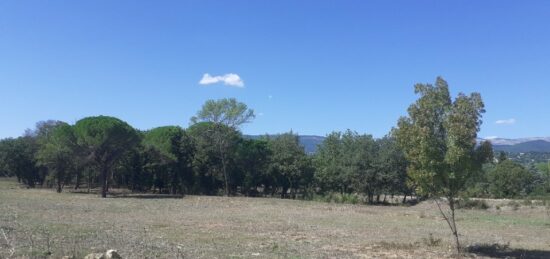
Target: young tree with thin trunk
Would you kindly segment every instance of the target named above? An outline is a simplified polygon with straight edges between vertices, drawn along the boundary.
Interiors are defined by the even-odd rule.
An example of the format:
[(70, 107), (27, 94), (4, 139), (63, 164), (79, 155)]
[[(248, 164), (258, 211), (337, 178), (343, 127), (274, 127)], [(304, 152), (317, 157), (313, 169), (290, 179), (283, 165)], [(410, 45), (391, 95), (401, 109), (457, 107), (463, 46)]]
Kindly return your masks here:
[[(460, 254), (459, 236), (456, 222), (456, 207), (459, 196), (464, 189), (467, 181), (474, 173), (480, 173), (482, 164), (486, 161), (485, 152), (479, 152), (476, 144), (477, 134), (480, 128), (482, 115), (485, 111), (480, 94), (474, 93), (468, 96), (461, 93), (454, 101), (451, 100), (447, 82), (438, 76), (435, 86), (430, 84), (415, 84), (415, 93), (421, 96), (408, 110), (409, 116), (400, 118), (396, 135), (399, 144), (403, 150), (408, 161), (408, 175), (415, 184), (417, 194), (429, 197), (433, 197), (441, 214), (446, 221), (453, 234), (457, 250)], [(440, 196), (446, 198), (449, 209), (448, 211), (443, 210), (439, 200)]]

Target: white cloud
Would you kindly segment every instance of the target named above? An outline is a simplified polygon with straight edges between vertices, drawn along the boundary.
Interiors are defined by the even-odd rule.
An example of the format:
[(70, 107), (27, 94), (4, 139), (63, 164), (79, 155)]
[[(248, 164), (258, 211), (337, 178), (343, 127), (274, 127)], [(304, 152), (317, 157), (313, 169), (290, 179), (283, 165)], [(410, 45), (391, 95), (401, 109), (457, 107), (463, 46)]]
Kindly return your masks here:
[(483, 139), (489, 140), (493, 140), (499, 138), (498, 136), (488, 136)]
[(500, 124), (507, 125), (515, 124), (516, 123), (516, 119), (512, 118), (508, 119), (504, 119), (495, 121), (496, 124)]
[(206, 73), (205, 73), (202, 78), (199, 82), (199, 84), (204, 85), (214, 84), (222, 82), (224, 83), (224, 85), (232, 86), (240, 88), (244, 88), (244, 82), (240, 77), (239, 75), (233, 73), (229, 73), (221, 76), (211, 76), (210, 74)]

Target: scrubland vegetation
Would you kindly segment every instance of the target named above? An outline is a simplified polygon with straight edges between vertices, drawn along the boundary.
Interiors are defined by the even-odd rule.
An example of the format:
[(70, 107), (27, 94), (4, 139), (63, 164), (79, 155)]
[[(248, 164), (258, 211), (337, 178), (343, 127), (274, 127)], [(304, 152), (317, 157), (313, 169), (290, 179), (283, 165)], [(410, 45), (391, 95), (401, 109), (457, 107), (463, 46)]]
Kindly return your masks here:
[[(408, 108), (408, 116), (399, 119), (396, 127), (381, 139), (351, 131), (330, 133), (314, 155), (306, 154), (295, 133), (290, 132), (253, 139), (242, 136), (240, 126), (253, 120), (255, 112), (235, 99), (210, 100), (191, 118), (189, 127), (165, 126), (140, 132), (118, 118), (100, 116), (83, 118), (72, 125), (59, 121), (43, 121), (20, 137), (0, 140), (0, 175), (8, 177), (1, 182), (0, 199), (1, 256), (81, 256), (88, 252), (116, 247), (127, 258), (150, 257), (324, 257), (399, 256), (440, 258), (459, 253), (486, 256), (527, 256), (544, 258), (550, 256), (549, 205), (545, 200), (550, 190), (550, 176), (543, 164), (523, 165), (508, 159), (505, 154), (494, 155), (490, 142), (476, 142), (485, 109), (480, 93), (450, 97), (447, 83), (439, 77), (434, 84), (419, 84), (414, 87), (419, 99)], [(522, 198), (526, 201), (487, 200), (487, 198)], [(246, 197), (278, 197), (283, 199), (252, 199)], [(389, 206), (364, 206), (364, 204), (393, 205)], [(452, 238), (445, 231), (445, 226), (451, 230)], [(21, 185), (36, 190), (24, 190)]]

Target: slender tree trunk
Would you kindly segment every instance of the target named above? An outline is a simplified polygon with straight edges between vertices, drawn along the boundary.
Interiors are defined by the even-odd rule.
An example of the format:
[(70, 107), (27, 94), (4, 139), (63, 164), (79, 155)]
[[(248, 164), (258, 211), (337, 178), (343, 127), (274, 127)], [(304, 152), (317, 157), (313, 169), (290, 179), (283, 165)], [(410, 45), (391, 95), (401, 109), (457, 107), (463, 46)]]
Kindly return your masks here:
[(447, 197), (447, 200), (449, 205), (450, 211), (450, 215), (447, 215), (442, 209), (437, 199), (435, 201), (441, 214), (448, 224), (449, 228), (450, 228), (455, 240), (455, 244), (457, 252), (457, 254), (461, 254), (461, 249), (459, 240), (459, 236), (456, 225), (455, 214), (455, 199), (452, 197)]
[(225, 196), (229, 196), (229, 188), (228, 177), (226, 167), (225, 161), (225, 157), (226, 156), (222, 155), (222, 168), (224, 177), (225, 189)]
[(290, 187), (289, 186), (290, 195), (289, 193), (291, 199), (293, 196), (293, 188), (292, 179), (290, 178), (288, 178)]
[(88, 181), (87, 186), (88, 188), (87, 192), (90, 193), (91, 189), (92, 181), (93, 176), (92, 178), (92, 172), (89, 168), (88, 170)]
[(57, 193), (61, 193), (62, 191), (62, 184), (60, 179), (58, 179), (57, 186)]
[(102, 167), (101, 174), (102, 187), (101, 196), (102, 198), (106, 198), (108, 189), (108, 170), (105, 166), (103, 169)]
[(76, 175), (75, 185), (74, 188), (75, 190), (79, 189), (81, 180), (81, 174), (80, 170), (79, 170)]
[(177, 193), (177, 190), (179, 185), (178, 178), (178, 174), (177, 176), (178, 170), (176, 169), (175, 171), (172, 167), (172, 179), (171, 190), (171, 194), (173, 194), (173, 195)]
[(282, 187), (281, 197), (282, 199), (286, 198), (286, 194), (288, 190), (288, 188), (286, 187)]
[(456, 224), (455, 215), (455, 202), (454, 198), (449, 198), (449, 204), (451, 211), (451, 221), (453, 228), (453, 234), (455, 238), (455, 243), (458, 255), (459, 254), (461, 253), (460, 249), (461, 249), (460, 245), (458, 232)]

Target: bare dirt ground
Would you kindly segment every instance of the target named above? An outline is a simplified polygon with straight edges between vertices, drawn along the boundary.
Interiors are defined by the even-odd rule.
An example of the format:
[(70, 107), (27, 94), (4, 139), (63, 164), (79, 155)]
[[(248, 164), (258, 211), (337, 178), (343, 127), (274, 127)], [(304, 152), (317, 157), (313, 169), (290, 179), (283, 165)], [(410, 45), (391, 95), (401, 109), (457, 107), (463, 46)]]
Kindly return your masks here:
[[(108, 249), (117, 249), (124, 258), (440, 258), (453, 257), (450, 232), (445, 222), (439, 215), (434, 204), (430, 202), (424, 202), (415, 206), (375, 206), (334, 204), (305, 201), (262, 198), (187, 196), (183, 198), (146, 198), (146, 196), (102, 199), (93, 194), (57, 193), (51, 190), (21, 188), (13, 181), (0, 180), (0, 258), (16, 257), (57, 258), (67, 255), (79, 258), (90, 252), (102, 252)], [(458, 221), (462, 243), (468, 247), (465, 257), (537, 258), (550, 258), (550, 221), (544, 207), (533, 205), (508, 205), (508, 201), (491, 201), (491, 208), (487, 210), (459, 210)]]

